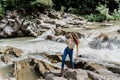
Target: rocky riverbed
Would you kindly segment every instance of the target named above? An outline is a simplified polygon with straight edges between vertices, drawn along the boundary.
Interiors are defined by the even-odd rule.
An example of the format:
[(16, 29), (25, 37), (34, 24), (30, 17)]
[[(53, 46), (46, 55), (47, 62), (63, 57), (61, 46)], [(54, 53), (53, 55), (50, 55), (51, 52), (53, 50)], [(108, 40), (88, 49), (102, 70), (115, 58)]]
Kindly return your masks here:
[[(21, 18), (18, 13), (12, 12), (14, 13), (9, 13), (2, 21), (1, 19), (0, 28), (0, 61), (0, 80), (120, 80), (120, 29), (120, 25), (118, 24), (116, 25), (112, 23), (93, 23), (89, 22), (83, 18), (71, 14), (67, 14), (67, 17), (58, 12), (50, 12), (47, 14), (38, 14), (35, 16), (31, 16), (28, 18)], [(65, 69), (62, 76), (60, 76), (60, 72), (62, 56), (63, 51), (66, 46), (65, 42), (66, 38), (66, 34), (73, 31), (78, 34), (80, 40), (79, 51), (79, 56), (77, 59), (74, 54), (74, 62), (75, 68), (76, 69), (70, 69), (69, 66), (69, 60), (67, 57)], [(77, 51), (74, 48), (74, 53)], [(19, 38), (14, 38), (16, 37), (21, 37)]]

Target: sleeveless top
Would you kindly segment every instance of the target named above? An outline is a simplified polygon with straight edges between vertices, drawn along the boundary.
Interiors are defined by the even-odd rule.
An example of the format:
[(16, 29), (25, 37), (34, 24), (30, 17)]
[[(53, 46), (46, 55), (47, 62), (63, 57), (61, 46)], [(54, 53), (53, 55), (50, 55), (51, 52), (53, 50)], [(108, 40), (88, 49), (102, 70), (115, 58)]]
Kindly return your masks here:
[(71, 39), (67, 39), (67, 46), (71, 49), (73, 49), (75, 46), (75, 41), (74, 43)]

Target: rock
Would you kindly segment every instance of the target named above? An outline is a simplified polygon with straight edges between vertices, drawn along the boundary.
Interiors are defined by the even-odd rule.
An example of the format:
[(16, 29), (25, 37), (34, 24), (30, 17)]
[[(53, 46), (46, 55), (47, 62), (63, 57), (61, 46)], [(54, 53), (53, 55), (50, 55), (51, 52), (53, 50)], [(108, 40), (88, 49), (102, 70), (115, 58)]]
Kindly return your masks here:
[(68, 32), (63, 31), (65, 30), (59, 29), (54, 29), (55, 33), (56, 36), (63, 35), (64, 35)]
[(79, 69), (78, 68), (85, 70), (87, 70), (88, 77), (92, 79), (93, 80), (108, 80), (112, 79), (113, 80), (117, 80), (117, 76), (113, 75), (113, 73), (115, 73), (119, 74), (119, 67), (120, 65), (119, 65), (115, 63), (108, 63), (102, 64), (104, 63), (100, 64), (102, 63), (97, 63), (93, 61), (85, 60), (78, 58), (80, 59), (75, 60), (75, 68)]
[(41, 20), (40, 19), (36, 19), (36, 23), (39, 24), (41, 24)]
[(23, 51), (17, 48), (12, 47), (10, 46), (6, 46), (6, 51), (5, 49), (4, 54), (8, 54), (6, 55), (10, 54), (14, 54), (16, 57), (20, 57), (22, 55)]
[(51, 28), (55, 29), (56, 27), (56, 25), (48, 24), (44, 23), (39, 26), (43, 29), (51, 29)]
[(101, 26), (99, 27), (110, 27), (114, 25), (112, 24), (110, 24), (104, 23), (99, 25)]
[(54, 29), (50, 29), (42, 33), (42, 35), (38, 37), (40, 37), (46, 39), (47, 39), (48, 34), (49, 35), (54, 37), (55, 35), (54, 36), (55, 32)]
[(8, 19), (8, 23), (9, 22), (15, 23), (15, 20), (13, 19)]
[(66, 25), (67, 24), (66, 21), (62, 20), (55, 20), (56, 26), (57, 27), (62, 27)]
[(107, 67), (108, 69), (109, 70), (116, 74), (120, 74), (120, 66), (118, 67), (109, 67), (111, 66)]
[(61, 19), (62, 18), (60, 12), (52, 11), (51, 10), (48, 14), (48, 18), (49, 17), (53, 19)]
[(18, 31), (17, 36), (18, 37), (24, 37), (24, 35), (22, 31)]
[(38, 35), (36, 32), (32, 31), (31, 30), (30, 36), (35, 37), (39, 36)]
[(20, 57), (22, 55), (23, 51), (17, 48), (12, 48), (13, 54), (15, 54), (15, 56)]
[(40, 62), (38, 64), (39, 71), (43, 76), (47, 71), (47, 70), (45, 66), (44, 67), (44, 63)]
[(2, 19), (1, 22), (3, 23), (7, 23), (8, 22), (7, 19)]
[(107, 79), (97, 74), (90, 71), (88, 71), (88, 77), (93, 80), (110, 80), (108, 79)]
[(47, 80), (69, 80), (63, 77), (59, 77), (54, 75), (55, 74), (50, 73), (46, 73), (45, 78)]
[(51, 20), (44, 20), (44, 24), (45, 23), (55, 24), (55, 20), (49, 19)]
[(4, 31), (0, 31), (0, 37), (2, 38), (6, 38), (7, 36)]
[(2, 61), (6, 64), (10, 62), (10, 57), (7, 55), (3, 55), (1, 58)]
[(82, 24), (86, 23), (86, 21), (74, 20), (70, 20), (66, 22), (68, 23), (66, 24), (77, 25), (84, 25)]
[(109, 40), (108, 35), (106, 34), (101, 34), (95, 38), (100, 39), (104, 42)]
[(80, 38), (84, 37), (84, 35), (78, 32), (75, 33), (79, 36), (77, 37)]
[[(0, 24), (0, 29), (2, 29), (7, 25), (3, 23)], [(1, 31), (2, 31), (3, 30), (1, 30)]]
[(120, 33), (120, 29), (116, 31), (118, 32), (119, 33)]
[(49, 35), (47, 35), (46, 40), (52, 40), (53, 38), (53, 36)]
[(76, 69), (68, 69), (67, 71), (66, 69), (64, 73), (63, 71), (63, 76), (67, 78), (69, 80), (86, 80), (88, 77), (87, 72), (84, 70), (78, 69), (74, 70)]
[(2, 30), (6, 33), (4, 34), (7, 34), (8, 36), (12, 36), (14, 31), (12, 27), (8, 25)]
[(37, 69), (40, 73), (40, 74), (44, 75), (46, 72), (50, 72), (58, 69), (60, 68), (58, 67), (53, 64), (51, 64), (47, 62), (42, 60), (38, 60), (34, 59), (33, 62), (33, 64), (36, 64), (35, 69), (36, 67), (36, 71)]
[(77, 26), (75, 26), (70, 24), (66, 24), (66, 25), (62, 27), (67, 28), (72, 28)]
[(62, 53), (58, 54), (52, 55), (46, 55), (46, 58), (47, 56), (49, 60), (53, 63), (57, 63), (62, 61)]
[(58, 35), (60, 36), (55, 36), (54, 41), (61, 42), (65, 43), (66, 41), (66, 37), (62, 35)]

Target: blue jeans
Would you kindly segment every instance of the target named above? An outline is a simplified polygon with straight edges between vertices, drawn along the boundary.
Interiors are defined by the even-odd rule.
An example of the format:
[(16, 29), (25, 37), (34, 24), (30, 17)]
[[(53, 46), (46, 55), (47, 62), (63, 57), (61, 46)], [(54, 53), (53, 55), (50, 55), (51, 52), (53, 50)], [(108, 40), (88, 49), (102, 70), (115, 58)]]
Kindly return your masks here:
[(72, 50), (67, 47), (66, 47), (62, 56), (62, 69), (64, 69), (65, 60), (68, 53), (70, 60), (70, 67), (73, 68), (74, 68), (73, 57), (73, 50)]

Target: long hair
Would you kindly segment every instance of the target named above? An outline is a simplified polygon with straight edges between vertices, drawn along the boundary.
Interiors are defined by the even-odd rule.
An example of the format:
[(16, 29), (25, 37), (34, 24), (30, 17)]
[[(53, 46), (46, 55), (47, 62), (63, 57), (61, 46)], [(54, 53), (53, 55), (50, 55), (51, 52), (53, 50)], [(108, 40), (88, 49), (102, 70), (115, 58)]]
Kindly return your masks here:
[(71, 34), (76, 45), (79, 45), (80, 42), (78, 36), (75, 32), (71, 32)]

